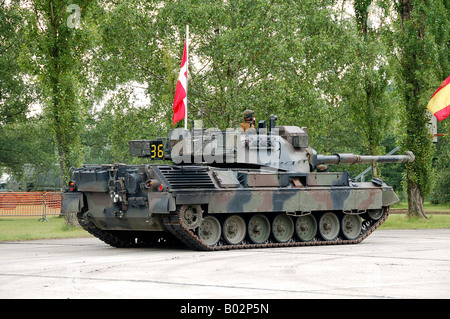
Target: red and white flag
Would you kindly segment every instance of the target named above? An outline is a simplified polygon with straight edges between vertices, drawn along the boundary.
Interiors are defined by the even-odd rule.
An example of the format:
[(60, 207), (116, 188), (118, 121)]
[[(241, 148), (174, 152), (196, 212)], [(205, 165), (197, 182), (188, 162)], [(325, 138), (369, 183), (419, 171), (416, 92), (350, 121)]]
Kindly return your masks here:
[(184, 48), (179, 76), (176, 88), (174, 101), (173, 106), (173, 126), (179, 121), (183, 119), (185, 120), (185, 128), (187, 128), (187, 85), (188, 67), (187, 56), (188, 44), (187, 38), (186, 40)]

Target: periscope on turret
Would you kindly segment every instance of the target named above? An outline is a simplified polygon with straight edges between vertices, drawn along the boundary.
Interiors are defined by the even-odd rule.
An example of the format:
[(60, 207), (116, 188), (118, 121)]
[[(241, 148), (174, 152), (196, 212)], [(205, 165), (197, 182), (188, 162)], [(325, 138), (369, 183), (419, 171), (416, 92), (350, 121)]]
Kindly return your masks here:
[[(63, 195), (63, 213), (76, 213), (81, 226), (98, 238), (115, 247), (183, 244), (192, 249), (209, 250), (359, 243), (384, 222), (388, 216), (389, 206), (398, 201), (398, 197), (390, 186), (380, 179), (359, 183), (351, 180), (348, 171), (329, 172), (321, 165), (376, 163), (406, 163), (414, 161), (414, 155), (408, 151), (406, 155), (372, 156), (349, 154), (318, 155), (310, 145), (306, 127), (288, 126), (275, 126), (276, 116), (271, 115), (268, 128), (265, 121), (259, 121), (257, 129), (246, 131), (230, 129), (223, 131), (216, 129), (204, 129), (201, 122), (196, 124), (192, 130), (174, 129), (165, 137), (152, 140), (136, 140), (129, 143), (131, 155), (149, 159), (149, 164), (139, 165), (114, 164), (108, 165), (86, 165), (73, 171), (71, 185)], [(167, 161), (167, 164), (150, 164), (154, 159)]]

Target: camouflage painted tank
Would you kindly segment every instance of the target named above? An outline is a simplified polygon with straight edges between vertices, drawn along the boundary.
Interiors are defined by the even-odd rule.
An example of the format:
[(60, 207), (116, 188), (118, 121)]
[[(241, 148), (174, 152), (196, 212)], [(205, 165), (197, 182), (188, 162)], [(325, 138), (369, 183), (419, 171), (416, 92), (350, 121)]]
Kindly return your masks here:
[(123, 164), (105, 165), (86, 165), (73, 171), (70, 184), (63, 196), (63, 213), (76, 213), (83, 228), (108, 244), (117, 247), (182, 243), (193, 249), (203, 250), (359, 243), (384, 222), (388, 215), (389, 206), (397, 202), (398, 198), (391, 187), (375, 177), (371, 182), (356, 182), (350, 179), (348, 172), (329, 172), (322, 166), (331, 164), (390, 163), (413, 162), (414, 154), (383, 156), (362, 156), (350, 154), (319, 155), (310, 147), (306, 128), (291, 126), (275, 126), (275, 116), (271, 116), (269, 128), (261, 120), (258, 128), (245, 131), (204, 129), (199, 125), (192, 130), (174, 129), (166, 139), (130, 141), (130, 150), (133, 155), (150, 159), (171, 160), (170, 164), (127, 165)]

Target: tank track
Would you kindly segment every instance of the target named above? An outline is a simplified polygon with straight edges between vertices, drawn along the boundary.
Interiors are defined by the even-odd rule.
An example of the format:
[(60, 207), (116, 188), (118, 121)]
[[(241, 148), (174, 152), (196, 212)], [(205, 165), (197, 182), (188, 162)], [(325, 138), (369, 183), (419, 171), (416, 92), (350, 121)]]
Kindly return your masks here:
[(91, 220), (79, 219), (80, 226), (86, 231), (111, 246), (118, 248), (145, 247), (153, 247), (157, 246), (170, 247), (178, 246), (182, 245), (195, 250), (208, 251), (213, 251), (239, 249), (266, 248), (287, 247), (307, 246), (330, 245), (357, 244), (361, 242), (366, 238), (386, 220), (389, 214), (389, 208), (386, 208), (381, 217), (377, 220), (365, 220), (362, 225), (362, 230), (359, 236), (353, 240), (342, 239), (339, 237), (335, 240), (331, 241), (319, 240), (317, 237), (310, 241), (304, 242), (291, 239), (289, 242), (281, 243), (269, 241), (263, 244), (243, 243), (232, 245), (226, 244), (220, 240), (218, 244), (211, 246), (206, 244), (191, 230), (187, 228), (177, 212), (162, 216), (162, 221), (168, 232), (149, 232), (127, 231), (107, 231), (99, 229)]
[(122, 231), (107, 231), (99, 229), (93, 222), (89, 220), (79, 219), (79, 223), (82, 228), (89, 233), (112, 247), (121, 248), (134, 248), (143, 247), (166, 246), (180, 246), (178, 239), (167, 232), (156, 232)]
[(357, 244), (361, 242), (371, 234), (376, 229), (384, 223), (389, 214), (389, 206), (384, 211), (381, 217), (377, 220), (365, 220), (362, 225), (362, 230), (360, 234), (356, 239), (350, 240), (338, 238), (332, 241), (319, 240), (316, 238), (310, 241), (305, 242), (292, 240), (286, 243), (270, 242), (260, 244), (244, 243), (233, 245), (225, 244), (221, 241), (214, 246), (207, 245), (191, 230), (187, 228), (177, 212), (162, 216), (162, 220), (167, 230), (184, 244), (188, 247), (195, 250), (212, 251), (238, 249), (265, 248), (286, 247), (307, 246), (330, 245)]

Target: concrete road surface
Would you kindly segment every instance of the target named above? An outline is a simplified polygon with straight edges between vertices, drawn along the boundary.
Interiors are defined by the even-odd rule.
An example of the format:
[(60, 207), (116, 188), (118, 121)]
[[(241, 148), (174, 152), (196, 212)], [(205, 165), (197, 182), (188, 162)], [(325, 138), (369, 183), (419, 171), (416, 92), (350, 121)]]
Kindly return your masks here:
[(292, 298), (450, 298), (450, 229), (444, 230), (377, 230), (359, 245), (305, 247), (208, 252), (200, 252), (183, 249), (159, 249), (149, 248), (123, 249), (113, 248), (94, 238), (28, 241), (0, 243), (0, 298), (186, 298), (190, 299), (205, 298), (281, 299)]

